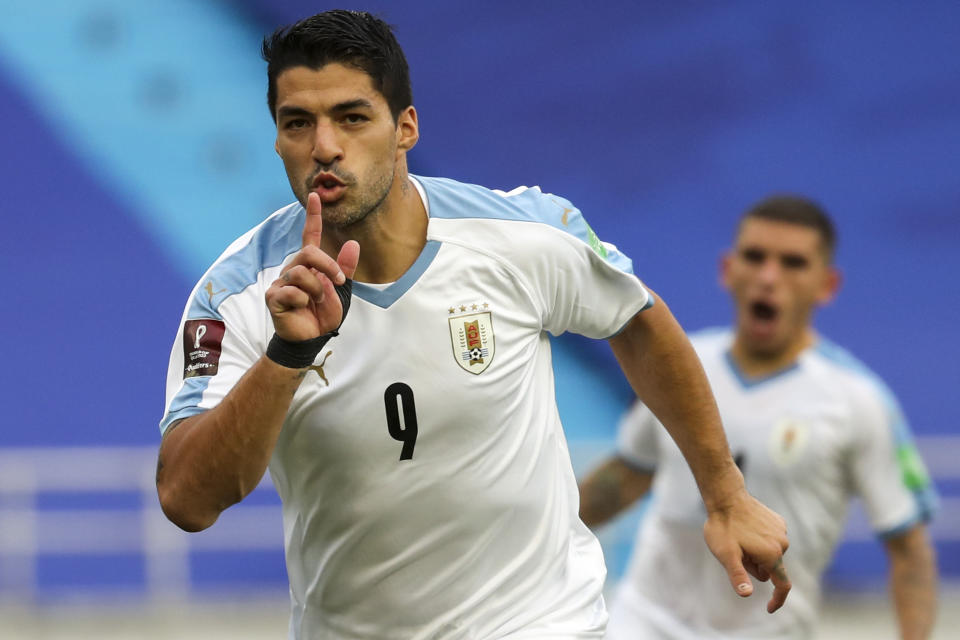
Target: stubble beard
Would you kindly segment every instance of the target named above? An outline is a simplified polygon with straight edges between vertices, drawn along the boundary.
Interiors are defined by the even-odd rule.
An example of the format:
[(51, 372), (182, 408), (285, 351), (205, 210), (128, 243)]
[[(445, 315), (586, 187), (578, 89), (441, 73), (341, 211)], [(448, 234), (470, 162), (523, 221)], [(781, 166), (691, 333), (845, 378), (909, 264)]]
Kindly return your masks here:
[[(323, 220), (324, 224), (340, 229), (352, 226), (379, 212), (391, 190), (394, 174), (394, 169), (380, 173), (365, 187), (360, 187), (361, 183), (354, 174), (340, 170), (322, 169), (335, 174), (348, 188), (347, 194), (336, 202), (322, 203)], [(296, 194), (301, 204), (306, 207), (307, 196), (313, 189), (314, 174), (304, 181), (302, 193)]]

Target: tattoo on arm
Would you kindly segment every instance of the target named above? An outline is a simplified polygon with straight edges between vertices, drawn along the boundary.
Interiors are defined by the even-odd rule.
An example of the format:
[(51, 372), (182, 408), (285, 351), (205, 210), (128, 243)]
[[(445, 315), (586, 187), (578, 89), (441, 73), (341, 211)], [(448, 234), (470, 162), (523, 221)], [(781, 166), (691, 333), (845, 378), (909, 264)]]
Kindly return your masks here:
[(598, 524), (604, 522), (612, 517), (619, 511), (620, 503), (619, 495), (620, 487), (619, 477), (615, 470), (608, 467), (604, 467), (591, 477), (590, 481), (586, 484), (582, 499), (581, 510), (585, 518), (588, 513), (589, 519)]
[(613, 457), (593, 472), (581, 483), (581, 499), (580, 516), (584, 523), (591, 527), (603, 524), (631, 505), (648, 490), (653, 475), (636, 471), (630, 468), (621, 460)]

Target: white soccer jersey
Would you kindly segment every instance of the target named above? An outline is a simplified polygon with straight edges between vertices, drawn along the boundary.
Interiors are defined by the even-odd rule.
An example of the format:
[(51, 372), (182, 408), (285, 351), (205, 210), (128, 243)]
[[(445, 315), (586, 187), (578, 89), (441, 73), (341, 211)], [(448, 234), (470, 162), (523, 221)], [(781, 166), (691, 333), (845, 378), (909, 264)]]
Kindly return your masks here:
[(763, 605), (773, 592), (771, 583), (757, 583), (753, 597), (744, 600), (735, 594), (721, 565), (713, 558), (704, 541), (702, 529), (706, 515), (694, 478), (675, 443), (646, 407), (637, 404), (622, 421), (618, 437), (619, 455), (639, 468), (655, 471), (652, 502), (638, 533), (634, 554), (611, 610), (610, 639), (655, 638), (697, 640), (709, 638), (809, 638), (813, 634), (820, 597), (820, 579), (842, 534), (850, 497), (861, 496), (874, 530), (881, 536), (893, 535), (930, 516), (936, 499), (897, 402), (881, 381), (848, 353), (823, 339), (800, 355), (796, 365), (763, 379), (746, 379), (730, 356), (733, 332), (723, 329), (702, 332), (691, 337), (716, 396), (730, 446), (751, 494), (786, 518), (790, 543), (786, 561), (793, 588), (783, 608), (771, 616)]
[[(606, 571), (598, 541), (578, 519), (578, 492), (555, 402), (548, 333), (572, 331), (594, 338), (609, 338), (652, 301), (625, 256), (598, 240), (569, 201), (525, 187), (506, 194), (438, 178), (416, 178), (430, 215), (425, 249), (405, 275), (386, 288), (355, 283), (353, 302), (339, 335), (325, 346), (295, 396), (268, 469), (283, 501), (286, 556), (292, 599), (291, 638), (403, 638), (601, 638), (607, 617), (601, 594)], [(167, 412), (160, 427), (216, 406), (264, 351), (274, 331), (263, 294), (301, 244), (304, 210), (296, 203), (280, 211), (232, 245), (200, 281), (186, 309), (168, 373)], [(216, 364), (212, 352), (222, 334), (222, 351)]]

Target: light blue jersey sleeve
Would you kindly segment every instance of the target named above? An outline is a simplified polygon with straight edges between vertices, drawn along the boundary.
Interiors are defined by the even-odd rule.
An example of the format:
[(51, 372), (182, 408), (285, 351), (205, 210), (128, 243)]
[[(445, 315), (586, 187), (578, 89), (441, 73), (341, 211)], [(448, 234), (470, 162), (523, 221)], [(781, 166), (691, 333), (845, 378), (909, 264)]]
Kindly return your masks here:
[(874, 530), (880, 538), (894, 537), (905, 532), (917, 524), (928, 522), (938, 510), (938, 496), (922, 458), (916, 446), (910, 426), (896, 397), (884, 382), (864, 364), (839, 346), (825, 340), (817, 348), (817, 352), (854, 376), (857, 381), (853, 391), (853, 426), (856, 430), (850, 466), (855, 491), (862, 499)]
[(216, 406), (265, 350), (265, 337), (270, 330), (263, 292), (274, 276), (266, 275), (278, 270), (288, 255), (299, 250), (304, 219), (302, 207), (296, 204), (278, 211), (232, 244), (203, 276), (194, 289), (188, 302), (171, 352), (167, 377), (166, 411), (160, 422), (161, 434), (178, 420), (196, 415)]
[(608, 338), (616, 335), (635, 314), (653, 304), (653, 297), (634, 274), (632, 261), (613, 245), (600, 240), (574, 205), (564, 198), (533, 188), (521, 187), (508, 192), (493, 190), (440, 178), (418, 178), (428, 195), (432, 234), (441, 241), (474, 247), (479, 251), (497, 255), (512, 272), (516, 273), (540, 313), (544, 329), (555, 335), (570, 331), (594, 338)]

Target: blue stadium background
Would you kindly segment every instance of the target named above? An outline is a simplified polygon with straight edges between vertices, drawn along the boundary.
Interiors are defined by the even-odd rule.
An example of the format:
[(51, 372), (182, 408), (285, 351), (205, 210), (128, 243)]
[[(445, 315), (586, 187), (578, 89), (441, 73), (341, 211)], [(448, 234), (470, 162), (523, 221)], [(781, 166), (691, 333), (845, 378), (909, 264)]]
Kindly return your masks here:
[[(716, 283), (716, 264), (739, 211), (771, 191), (796, 191), (818, 198), (837, 218), (845, 286), (838, 301), (819, 316), (819, 329), (860, 356), (897, 390), (945, 500), (934, 532), (944, 577), (960, 576), (960, 475), (957, 471), (960, 373), (956, 335), (960, 294), (960, 5), (954, 2), (794, 3), (768, 2), (376, 2), (346, 5), (378, 12), (394, 25), (410, 61), (423, 136), (411, 159), (413, 170), (503, 188), (524, 184), (565, 195), (582, 209), (600, 237), (617, 244), (690, 330), (725, 322), (731, 309)], [(291, 199), (273, 144), (258, 40), (275, 26), (328, 7), (304, 0), (138, 0), (40, 1), (0, 0), (0, 135), (5, 153), (0, 183), (0, 273), (4, 275), (0, 343), (5, 360), (0, 388), (0, 596), (37, 600), (121, 593), (132, 598), (175, 592), (285, 591), (279, 516), (268, 486), (228, 513), (212, 532), (187, 537), (159, 518), (150, 485), (167, 358), (185, 298), (204, 269), (233, 238)], [(558, 395), (578, 470), (611, 450), (617, 417), (631, 398), (605, 345), (565, 336), (556, 341)], [(874, 587), (883, 580), (884, 556), (856, 517), (828, 577), (833, 587)], [(604, 533), (614, 581), (622, 570), (637, 512)]]

